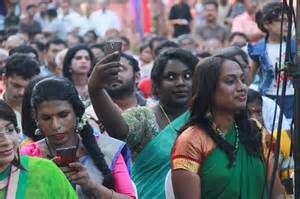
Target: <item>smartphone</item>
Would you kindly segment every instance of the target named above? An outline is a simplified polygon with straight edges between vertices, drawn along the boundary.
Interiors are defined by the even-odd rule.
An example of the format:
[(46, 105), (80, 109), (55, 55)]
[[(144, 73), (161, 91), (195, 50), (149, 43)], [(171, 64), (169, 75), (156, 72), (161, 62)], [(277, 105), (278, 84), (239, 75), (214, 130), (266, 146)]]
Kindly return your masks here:
[[(113, 40), (108, 40), (110, 41), (106, 41), (104, 47), (104, 51), (105, 55), (111, 54), (117, 51), (117, 52), (121, 53), (122, 46), (122, 42), (121, 41)], [(119, 61), (120, 59), (120, 57), (118, 57), (117, 56), (116, 61)]]
[(76, 146), (71, 146), (73, 147), (61, 148), (57, 148), (56, 151), (56, 155), (61, 158), (57, 164), (57, 165), (61, 167), (65, 167), (68, 166), (69, 163), (76, 162), (77, 160), (76, 154), (77, 148)]

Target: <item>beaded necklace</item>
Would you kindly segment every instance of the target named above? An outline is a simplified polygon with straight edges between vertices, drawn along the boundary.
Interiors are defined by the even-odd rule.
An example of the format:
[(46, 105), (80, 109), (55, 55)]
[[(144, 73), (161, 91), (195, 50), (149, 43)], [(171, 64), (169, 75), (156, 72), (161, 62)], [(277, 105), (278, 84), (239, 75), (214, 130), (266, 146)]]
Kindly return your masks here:
[[(239, 143), (239, 136), (238, 127), (235, 121), (234, 122), (234, 127), (236, 134), (236, 139), (234, 145), (235, 150), (237, 151)], [(225, 139), (226, 133), (222, 132), (223, 131), (219, 128), (216, 128), (216, 132), (220, 135)]]
[[(236, 158), (236, 154), (237, 154), (240, 141), (239, 138), (239, 134), (238, 127), (235, 121), (233, 123), (236, 134), (236, 138), (234, 144), (233, 143), (234, 151), (234, 155)], [(225, 140), (226, 133), (225, 133), (219, 128), (215, 126), (217, 125), (213, 122), (211, 121), (213, 120), (209, 119), (211, 123), (212, 126), (215, 127), (215, 130), (217, 134), (218, 134)], [(235, 159), (232, 165), (233, 167), (236, 163), (236, 160)]]

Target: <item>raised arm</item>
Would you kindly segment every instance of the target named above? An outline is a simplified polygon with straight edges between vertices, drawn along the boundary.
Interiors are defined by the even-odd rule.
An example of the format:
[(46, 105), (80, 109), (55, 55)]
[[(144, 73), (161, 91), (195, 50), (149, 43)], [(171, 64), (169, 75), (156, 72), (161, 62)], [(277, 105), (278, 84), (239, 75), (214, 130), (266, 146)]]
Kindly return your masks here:
[(128, 126), (122, 117), (120, 109), (116, 106), (110, 97), (104, 89), (107, 84), (113, 81), (118, 79), (118, 73), (120, 70), (120, 63), (113, 60), (118, 56), (118, 53), (114, 53), (104, 57), (103, 59), (96, 64), (89, 78), (88, 86), (89, 94), (94, 110), (96, 114), (100, 121), (102, 121), (109, 135), (115, 138), (124, 140), (127, 136), (128, 132)]

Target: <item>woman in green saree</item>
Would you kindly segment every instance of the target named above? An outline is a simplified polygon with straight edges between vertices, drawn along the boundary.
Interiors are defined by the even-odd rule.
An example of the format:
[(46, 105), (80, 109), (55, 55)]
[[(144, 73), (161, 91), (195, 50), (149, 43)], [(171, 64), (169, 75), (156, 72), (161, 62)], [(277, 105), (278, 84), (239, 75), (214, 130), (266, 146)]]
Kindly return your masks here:
[(244, 72), (236, 60), (226, 58), (221, 54), (216, 56), (205, 59), (200, 63), (194, 75), (193, 84), (193, 91), (192, 103), (190, 108), (191, 116), (188, 123), (184, 126), (173, 147), (171, 157), (172, 181), (175, 197), (179, 199), (183, 198), (196, 199), (251, 199), (268, 198), (269, 194), (272, 194), (272, 198), (284, 198), (284, 192), (277, 176), (273, 193), (268, 193), (267, 184), (269, 178), (265, 179), (270, 173), (263, 154), (262, 135), (255, 123), (249, 120), (246, 111), (247, 89)]
[(65, 176), (59, 168), (51, 161), (43, 159), (24, 156), (20, 156), (18, 152), (18, 138), (17, 121), (14, 112), (4, 101), (0, 100), (0, 199), (48, 199), (52, 198), (61, 199), (61, 198), (68, 199), (77, 199), (77, 194), (74, 190)]
[(107, 56), (95, 66), (89, 81), (89, 93), (93, 106), (98, 118), (102, 120), (107, 131), (111, 136), (120, 139), (125, 140), (129, 146), (133, 154), (133, 159), (132, 178), (137, 187), (139, 197), (147, 199), (158, 198), (165, 198), (164, 189), (164, 185), (165, 177), (169, 169), (170, 162), (169, 157), (171, 149), (177, 135), (177, 131), (184, 125), (188, 118), (187, 108), (191, 95), (191, 85), (193, 72), (195, 67), (199, 60), (189, 52), (178, 48), (173, 48), (165, 51), (158, 56), (155, 61), (151, 76), (154, 94), (159, 100), (155, 106), (151, 107), (136, 107), (126, 111), (121, 114), (105, 91), (104, 87), (113, 82), (118, 80), (118, 72), (121, 68), (119, 62), (113, 61), (117, 54), (112, 54)]

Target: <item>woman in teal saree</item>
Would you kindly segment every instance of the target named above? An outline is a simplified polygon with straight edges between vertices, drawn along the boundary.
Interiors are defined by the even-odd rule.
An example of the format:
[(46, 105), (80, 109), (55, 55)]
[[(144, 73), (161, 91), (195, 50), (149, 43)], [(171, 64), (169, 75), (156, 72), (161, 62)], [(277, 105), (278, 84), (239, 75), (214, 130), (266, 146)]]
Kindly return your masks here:
[(150, 198), (155, 196), (159, 198), (164, 198), (165, 192), (163, 187), (165, 182), (165, 177), (170, 168), (170, 160), (169, 156), (171, 152), (171, 149), (175, 141), (177, 134), (180, 129), (187, 121), (189, 117), (189, 112), (186, 112), (177, 118), (163, 129), (163, 130), (146, 145), (136, 158), (133, 165), (132, 170), (132, 177), (136, 185), (140, 191), (140, 195), (143, 198)]
[(270, 194), (274, 198), (284, 198), (284, 192), (277, 176), (273, 193), (269, 193), (268, 188), (268, 166), (265, 161), (263, 144), (262, 143), (262, 135), (257, 125), (249, 120), (246, 112), (247, 88), (244, 73), (240, 65), (233, 59), (229, 59), (221, 55), (217, 55), (203, 60), (199, 65), (194, 75), (193, 84), (193, 100), (190, 108), (191, 114), (189, 121), (183, 128), (173, 147), (171, 157), (172, 178), (174, 193), (175, 197), (179, 199), (183, 198), (196, 199), (250, 199), (258, 198), (267, 199)]
[(139, 197), (144, 199), (165, 198), (164, 189), (164, 183), (165, 177), (169, 169), (170, 162), (169, 157), (178, 130), (184, 125), (187, 120), (187, 106), (191, 96), (191, 80), (195, 66), (199, 60), (189, 52), (175, 48), (162, 52), (155, 61), (151, 76), (154, 93), (160, 101), (153, 107), (135, 107), (126, 111), (121, 114), (111, 101), (104, 89), (106, 85), (118, 79), (117, 73), (112, 70), (118, 70), (119, 64), (112, 61), (117, 54), (109, 55), (96, 65), (90, 77), (89, 84), (89, 88), (90, 96), (93, 106), (98, 118), (102, 120), (107, 131), (112, 137), (126, 141), (133, 154), (133, 159), (132, 178), (137, 187)]

